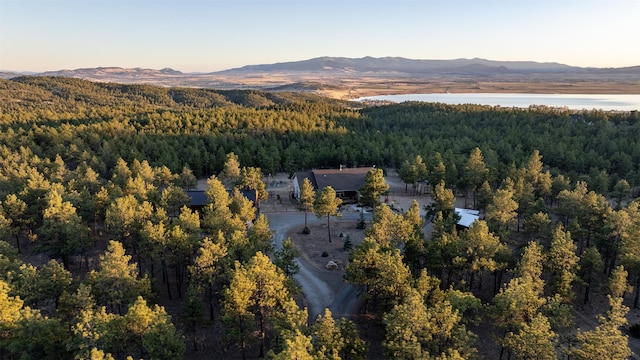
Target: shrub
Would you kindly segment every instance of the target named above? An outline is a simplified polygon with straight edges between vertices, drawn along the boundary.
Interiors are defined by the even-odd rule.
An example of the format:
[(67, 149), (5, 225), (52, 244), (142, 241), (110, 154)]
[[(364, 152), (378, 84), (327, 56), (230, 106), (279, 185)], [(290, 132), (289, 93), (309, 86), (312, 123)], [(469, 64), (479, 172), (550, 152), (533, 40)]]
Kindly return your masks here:
[(364, 218), (364, 213), (362, 210), (360, 213), (360, 218), (357, 224), (357, 229), (364, 229), (366, 228), (366, 224)]
[(350, 235), (348, 233), (344, 239), (343, 248), (343, 249), (349, 251), (347, 250), (351, 250), (353, 247), (353, 245), (350, 239)]

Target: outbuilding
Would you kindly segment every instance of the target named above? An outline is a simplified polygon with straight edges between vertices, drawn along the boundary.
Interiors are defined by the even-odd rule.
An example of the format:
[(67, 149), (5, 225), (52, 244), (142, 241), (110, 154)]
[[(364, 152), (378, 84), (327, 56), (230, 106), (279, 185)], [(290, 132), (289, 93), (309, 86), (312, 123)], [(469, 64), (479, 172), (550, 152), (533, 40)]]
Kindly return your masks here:
[(458, 228), (465, 229), (469, 228), (475, 221), (479, 219), (479, 210), (468, 209), (462, 208), (454, 208), (454, 212), (460, 217), (456, 225)]

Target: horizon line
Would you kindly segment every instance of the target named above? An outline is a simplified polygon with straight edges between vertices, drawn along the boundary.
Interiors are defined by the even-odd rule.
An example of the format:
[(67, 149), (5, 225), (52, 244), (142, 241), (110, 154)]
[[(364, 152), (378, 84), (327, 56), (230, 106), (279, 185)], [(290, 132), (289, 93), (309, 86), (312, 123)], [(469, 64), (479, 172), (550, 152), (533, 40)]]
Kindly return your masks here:
[(126, 66), (91, 66), (72, 68), (61, 68), (53, 70), (36, 71), (30, 70), (20, 70), (0, 69), (0, 72), (11, 73), (15, 73), (23, 75), (35, 75), (49, 72), (72, 71), (100, 69), (146, 70), (161, 71), (165, 70), (176, 71), (185, 74), (202, 75), (244, 68), (245, 67), (255, 66), (274, 65), (301, 62), (325, 58), (332, 59), (339, 59), (360, 60), (369, 58), (372, 59), (400, 59), (416, 61), (435, 61), (478, 60), (495, 62), (518, 63), (554, 64), (576, 68), (585, 69), (621, 69), (637, 67), (640, 65), (618, 66), (607, 66), (603, 67), (593, 66), (582, 66), (572, 65), (556, 61), (515, 60), (498, 60), (478, 57), (464, 58), (466, 57), (443, 59), (418, 59), (399, 56), (384, 56), (380, 57), (370, 56), (354, 57), (326, 55), (298, 60), (292, 60), (255, 64), (247, 64), (235, 67), (227, 68), (221, 70), (205, 71), (184, 71), (168, 66), (160, 68), (137, 66), (128, 67)]

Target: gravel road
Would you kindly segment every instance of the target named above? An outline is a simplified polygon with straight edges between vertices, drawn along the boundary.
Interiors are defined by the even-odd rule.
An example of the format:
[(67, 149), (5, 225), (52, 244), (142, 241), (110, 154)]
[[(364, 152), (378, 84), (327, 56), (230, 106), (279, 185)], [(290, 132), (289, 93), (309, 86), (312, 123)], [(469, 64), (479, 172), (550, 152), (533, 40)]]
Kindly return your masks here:
[[(331, 310), (334, 317), (346, 317), (358, 310), (361, 303), (357, 288), (350, 284), (345, 284), (337, 291), (333, 289), (321, 278), (312, 265), (307, 262), (302, 256), (297, 259), (300, 270), (294, 277), (301, 289), (307, 303), (310, 320), (314, 320), (318, 314), (322, 314), (327, 307)], [(274, 234), (274, 247), (277, 251), (281, 249), (282, 243), (290, 229), (303, 226), (304, 222), (304, 212), (294, 213), (288, 212), (286, 213), (269, 213), (265, 214), (269, 221), (271, 229)], [(308, 217), (308, 225), (327, 221), (312, 215)], [(353, 220), (357, 219), (359, 215), (355, 214), (345, 214), (342, 219), (349, 220)]]

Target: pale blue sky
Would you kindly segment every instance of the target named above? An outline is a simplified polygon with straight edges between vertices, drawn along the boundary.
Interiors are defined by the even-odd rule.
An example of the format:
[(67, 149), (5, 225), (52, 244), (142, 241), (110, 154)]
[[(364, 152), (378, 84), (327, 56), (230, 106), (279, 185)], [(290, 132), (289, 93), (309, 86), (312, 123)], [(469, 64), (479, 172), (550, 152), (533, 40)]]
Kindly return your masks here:
[(0, 70), (39, 71), (104, 66), (138, 67), (159, 69), (169, 67), (186, 72), (208, 72), (254, 64), (301, 60), (322, 56), (362, 57), (398, 56), (415, 59), (446, 59), (479, 57), (494, 60), (530, 60), (544, 62), (559, 62), (576, 66), (616, 67), (640, 65), (640, 0), (323, 0), (209, 0), (0, 0)]

